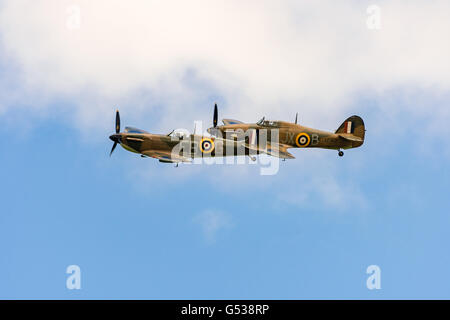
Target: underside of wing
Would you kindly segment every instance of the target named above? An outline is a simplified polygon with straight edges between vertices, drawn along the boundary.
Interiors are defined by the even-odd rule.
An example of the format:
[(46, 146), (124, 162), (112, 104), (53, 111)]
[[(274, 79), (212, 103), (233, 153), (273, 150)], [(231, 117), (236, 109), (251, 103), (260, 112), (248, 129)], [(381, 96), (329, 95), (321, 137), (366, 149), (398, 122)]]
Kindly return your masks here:
[(222, 121), (224, 124), (225, 125), (243, 124), (243, 122), (238, 120), (230, 119), (223, 119)]
[(286, 146), (282, 144), (273, 144), (273, 145), (268, 143), (267, 146), (266, 153), (269, 155), (281, 158), (282, 159), (295, 159), (295, 158), (292, 154), (287, 151), (287, 146)]
[(259, 148), (259, 146), (257, 145), (246, 144), (246, 147), (251, 150), (254, 150), (260, 153), (264, 153), (271, 156), (277, 157), (283, 159), (295, 159), (295, 158), (292, 154), (287, 151), (288, 146), (287, 146), (283, 144), (273, 144), (267, 143), (267, 147), (264, 149)]
[(146, 151), (143, 151), (142, 154), (159, 160), (161, 162), (174, 163), (185, 162), (189, 162), (193, 161), (190, 158), (184, 157), (180, 155), (174, 154), (171, 153), (173, 152), (165, 151), (150, 150)]

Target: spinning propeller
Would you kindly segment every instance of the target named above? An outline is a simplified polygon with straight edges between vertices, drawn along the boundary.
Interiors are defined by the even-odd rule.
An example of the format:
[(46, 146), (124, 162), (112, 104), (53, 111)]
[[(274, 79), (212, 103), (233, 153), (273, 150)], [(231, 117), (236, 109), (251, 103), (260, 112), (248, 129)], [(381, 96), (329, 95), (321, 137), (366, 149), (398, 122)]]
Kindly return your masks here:
[(213, 135), (216, 135), (217, 133), (218, 115), (218, 109), (217, 104), (216, 102), (214, 106), (213, 121), (213, 127), (207, 129), (207, 132)]
[(216, 102), (214, 107), (213, 122), (213, 127), (215, 128), (217, 127), (218, 119), (218, 109), (217, 104)]
[(119, 142), (120, 144), (120, 117), (118, 109), (116, 112), (115, 131), (116, 133), (112, 135), (109, 137), (114, 143), (110, 153), (110, 157), (111, 156), (116, 147)]

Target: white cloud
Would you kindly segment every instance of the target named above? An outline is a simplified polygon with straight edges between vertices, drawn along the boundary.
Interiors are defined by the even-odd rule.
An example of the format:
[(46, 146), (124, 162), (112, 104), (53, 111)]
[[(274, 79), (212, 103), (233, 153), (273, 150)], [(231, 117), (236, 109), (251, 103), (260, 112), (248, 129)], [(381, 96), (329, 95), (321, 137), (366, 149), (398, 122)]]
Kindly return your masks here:
[(232, 226), (231, 217), (227, 214), (214, 210), (207, 210), (200, 213), (194, 217), (194, 222), (200, 225), (203, 234), (207, 243), (211, 244), (215, 242), (219, 232)]
[[(422, 122), (428, 135), (436, 136), (448, 133), (448, 94), (450, 90), (450, 21), (448, 17), (450, 1), (376, 1), (381, 9), (382, 29), (374, 32), (366, 27), (367, 7), (374, 2), (348, 1), (234, 1), (64, 0), (45, 0), (37, 1), (13, 0), (0, 3), (0, 113), (4, 115), (18, 106), (38, 114), (49, 112), (48, 106), (61, 109), (63, 104), (74, 119), (71, 123), (89, 133), (94, 127), (107, 132), (112, 130), (115, 105), (121, 107), (123, 124), (134, 124), (153, 132), (166, 132), (179, 127), (192, 128), (193, 120), (202, 119), (207, 124), (211, 122), (213, 100), (220, 99), (220, 117), (232, 117), (247, 121), (258, 120), (263, 114), (270, 118), (293, 119), (296, 111), (300, 113), (300, 121), (314, 127), (333, 130), (351, 113), (358, 113), (368, 107), (356, 105), (362, 95), (376, 101), (371, 108), (375, 116), (367, 122), (368, 138), (382, 140), (384, 150), (395, 147), (396, 139), (385, 139), (386, 134), (414, 132), (417, 119), (427, 119)], [(224, 168), (212, 175), (213, 185), (221, 176), (221, 192), (234, 192), (237, 184), (241, 190), (248, 188), (274, 193), (274, 199), (300, 202), (304, 198), (317, 197), (321, 199), (331, 193), (329, 207), (345, 203), (352, 192), (358, 195), (358, 186), (338, 180), (332, 170), (321, 172), (321, 162), (303, 174), (303, 169), (308, 162), (329, 159), (329, 153), (321, 149), (322, 159), (308, 150), (309, 157), (298, 150), (295, 168), (283, 170), (275, 177), (263, 178), (247, 167)], [(188, 174), (210, 171), (217, 168), (165, 169), (156, 173), (152, 164), (141, 162), (131, 175), (141, 177), (143, 168), (150, 172), (145, 177), (170, 174), (182, 182)], [(283, 189), (294, 169), (300, 181), (312, 181), (313, 189), (277, 197)], [(80, 29), (66, 28), (69, 16), (66, 10), (74, 4), (80, 7)], [(105, 138), (103, 134), (89, 135), (89, 140)]]
[[(450, 42), (450, 22), (446, 14), (450, 9), (449, 1), (378, 1), (382, 14), (382, 29), (375, 32), (366, 28), (368, 3), (353, 1), (317, 1), (313, 2), (283, 1), (181, 1), (57, 0), (35, 1), (3, 1), (0, 16), (0, 36), (2, 41), (3, 63), (9, 64), (2, 82), (11, 84), (0, 94), (2, 109), (10, 108), (20, 102), (36, 109), (55, 99), (67, 99), (73, 103), (82, 128), (98, 125), (110, 127), (113, 106), (119, 104), (137, 118), (146, 111), (154, 111), (164, 105), (162, 128), (177, 123), (188, 127), (194, 119), (209, 120), (211, 111), (210, 94), (223, 97), (227, 115), (250, 121), (265, 114), (270, 117), (285, 118), (300, 110), (302, 118), (326, 127), (342, 119), (348, 104), (361, 92), (370, 92), (381, 98), (389, 90), (404, 86), (410, 86), (424, 90), (432, 89), (433, 93), (448, 92), (450, 88)], [(69, 16), (67, 8), (75, 4), (81, 8), (80, 28), (73, 30), (66, 27)], [(422, 106), (415, 107), (427, 112)]]

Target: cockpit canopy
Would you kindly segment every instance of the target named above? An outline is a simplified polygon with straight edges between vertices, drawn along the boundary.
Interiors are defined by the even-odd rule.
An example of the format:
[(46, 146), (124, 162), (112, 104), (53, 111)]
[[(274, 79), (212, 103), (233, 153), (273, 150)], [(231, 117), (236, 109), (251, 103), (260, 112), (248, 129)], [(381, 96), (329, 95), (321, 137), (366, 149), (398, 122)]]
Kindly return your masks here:
[(125, 127), (125, 131), (126, 133), (137, 134), (147, 134), (148, 132), (137, 128), (131, 127)]
[(279, 122), (277, 121), (265, 120), (265, 117), (264, 117), (256, 123), (257, 125), (267, 127), (275, 127), (279, 126)]
[(190, 132), (186, 129), (174, 129), (169, 135), (169, 136), (180, 139), (186, 139), (190, 137)]

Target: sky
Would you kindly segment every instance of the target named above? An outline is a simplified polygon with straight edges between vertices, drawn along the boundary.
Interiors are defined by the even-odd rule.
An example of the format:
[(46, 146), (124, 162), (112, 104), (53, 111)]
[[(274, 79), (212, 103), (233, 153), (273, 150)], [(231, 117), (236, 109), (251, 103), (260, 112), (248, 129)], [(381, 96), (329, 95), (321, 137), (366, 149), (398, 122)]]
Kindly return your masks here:
[[(206, 1), (43, 0), (39, 1), (0, 0), (0, 179), (0, 299), (442, 299), (450, 299), (449, 200), (450, 126), (450, 23), (446, 14), (450, 8), (448, 1)], [(334, 132), (347, 117), (356, 114), (364, 119), (367, 131), (363, 147), (347, 151), (341, 159), (334, 150), (290, 149), (296, 159), (282, 162), (276, 175), (260, 175), (260, 165), (171, 165), (137, 156), (118, 147), (110, 159), (115, 111), (119, 107), (122, 123), (156, 133), (168, 133), (176, 128), (193, 129), (195, 120), (203, 121), (203, 130), (211, 125), (213, 105), (219, 103), (219, 117), (254, 122), (265, 116), (269, 119), (293, 121), (298, 111), (300, 124)], [(73, 264), (81, 269), (81, 289), (68, 290), (66, 269)], [(368, 290), (366, 269), (373, 264), (380, 268), (381, 289)]]

